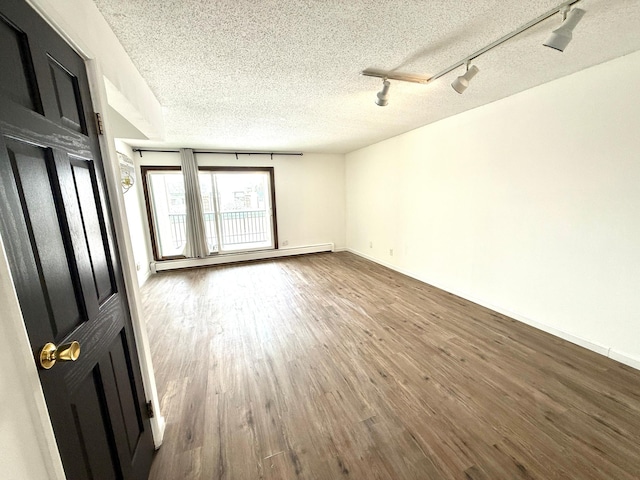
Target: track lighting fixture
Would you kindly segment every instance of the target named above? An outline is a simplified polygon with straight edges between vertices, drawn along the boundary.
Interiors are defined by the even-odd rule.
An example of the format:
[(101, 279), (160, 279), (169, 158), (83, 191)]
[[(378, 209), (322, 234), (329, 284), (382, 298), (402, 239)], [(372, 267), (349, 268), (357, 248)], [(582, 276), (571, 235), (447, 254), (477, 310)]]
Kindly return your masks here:
[(390, 83), (387, 79), (384, 79), (383, 83), (383, 87), (381, 91), (377, 93), (377, 98), (375, 102), (378, 106), (384, 106), (388, 105), (388, 99), (389, 95)]
[(567, 12), (567, 10), (562, 10), (563, 20), (562, 24), (552, 32), (548, 39), (545, 41), (543, 45), (557, 50), (563, 52), (572, 39), (572, 34), (573, 30), (585, 13), (584, 9), (574, 8)]
[(563, 22), (551, 35), (544, 45), (558, 50), (563, 51), (571, 40), (573, 30), (586, 12), (580, 8), (570, 8), (581, 0), (567, 0), (556, 7), (523, 25), (515, 30), (467, 56), (432, 76), (424, 76), (398, 72), (394, 70), (388, 71), (373, 69), (366, 69), (361, 71), (361, 75), (379, 78), (383, 79), (383, 88), (377, 95), (376, 104), (380, 106), (388, 105), (389, 79), (420, 84), (428, 84), (466, 64), (468, 69), (465, 74), (456, 78), (451, 85), (457, 93), (462, 94), (468, 86), (470, 81), (480, 70), (474, 65), (470, 65), (471, 61), (536, 25), (559, 13), (563, 15)]
[(457, 93), (462, 94), (467, 88), (471, 79), (479, 72), (479, 68), (474, 65), (470, 66), (467, 62), (467, 70), (465, 74), (461, 76), (459, 76), (452, 82), (451, 86)]

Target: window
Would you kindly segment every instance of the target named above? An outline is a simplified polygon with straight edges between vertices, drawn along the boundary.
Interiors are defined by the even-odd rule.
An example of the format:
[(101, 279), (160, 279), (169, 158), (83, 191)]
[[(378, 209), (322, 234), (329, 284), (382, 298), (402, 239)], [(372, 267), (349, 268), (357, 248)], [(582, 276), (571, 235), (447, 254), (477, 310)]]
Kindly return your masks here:
[[(211, 254), (277, 248), (273, 180), (273, 167), (257, 168), (214, 168), (200, 167), (199, 178), (207, 242)], [(155, 256), (156, 260), (180, 258), (186, 243), (186, 214), (184, 184), (181, 171), (176, 167), (143, 167), (143, 176), (146, 180), (145, 191)]]

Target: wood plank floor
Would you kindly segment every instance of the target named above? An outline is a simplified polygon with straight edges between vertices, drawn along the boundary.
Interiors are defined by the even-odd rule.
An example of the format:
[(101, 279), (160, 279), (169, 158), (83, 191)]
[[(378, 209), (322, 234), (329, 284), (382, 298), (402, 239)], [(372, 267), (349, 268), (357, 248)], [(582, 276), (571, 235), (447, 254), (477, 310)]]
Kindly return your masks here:
[(164, 444), (155, 456), (150, 480), (207, 479), (500, 479), (640, 479), (640, 372), (348, 253), (333, 253), (153, 275), (142, 290), (163, 412), (168, 422)]

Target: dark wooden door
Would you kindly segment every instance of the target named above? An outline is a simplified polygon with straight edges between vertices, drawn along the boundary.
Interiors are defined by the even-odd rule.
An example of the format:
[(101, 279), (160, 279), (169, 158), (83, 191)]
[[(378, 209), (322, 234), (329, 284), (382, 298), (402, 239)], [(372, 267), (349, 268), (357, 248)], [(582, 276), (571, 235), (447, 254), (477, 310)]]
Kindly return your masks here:
[(49, 370), (39, 369), (40, 377), (67, 479), (146, 479), (153, 452), (152, 440), (130, 319), (109, 211), (103, 171), (84, 61), (25, 3), (17, 0), (0, 0), (0, 229), (35, 358), (47, 341), (59, 344), (75, 340), (81, 344), (80, 358), (75, 362), (58, 363)]

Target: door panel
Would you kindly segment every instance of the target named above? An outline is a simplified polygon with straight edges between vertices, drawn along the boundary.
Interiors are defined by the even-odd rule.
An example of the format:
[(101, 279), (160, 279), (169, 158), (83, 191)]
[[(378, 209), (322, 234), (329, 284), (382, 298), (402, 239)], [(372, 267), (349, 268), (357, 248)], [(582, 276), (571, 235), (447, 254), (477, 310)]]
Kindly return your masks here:
[(141, 442), (144, 438), (144, 414), (134, 400), (137, 395), (135, 382), (131, 382), (131, 360), (128, 354), (127, 342), (125, 332), (120, 332), (111, 345), (108, 358), (103, 373), (106, 387), (106, 394), (112, 398), (108, 403), (113, 417), (119, 419), (114, 427), (122, 438), (127, 441), (118, 443), (117, 447), (122, 456), (134, 458), (138, 452), (138, 448), (145, 443)]
[(25, 226), (28, 231), (28, 237), (37, 261), (43, 298), (47, 307), (49, 320), (52, 331), (52, 338), (58, 341), (69, 333), (81, 323), (80, 313), (76, 301), (68, 301), (71, 298), (76, 300), (76, 292), (67, 260), (67, 254), (59, 224), (59, 219), (49, 178), (51, 153), (45, 149), (13, 141), (7, 141), (7, 150), (13, 172), (23, 211)]
[(0, 204), (2, 215), (0, 215), (0, 231), (4, 240), (16, 290), (20, 295), (20, 304), (22, 312), (24, 318), (36, 318), (47, 319), (48, 329), (43, 327), (41, 336), (36, 332), (30, 335), (31, 342), (42, 342), (47, 343), (45, 339), (54, 334), (56, 328), (52, 318), (51, 307), (46, 299), (47, 295), (46, 287), (41, 284), (44, 277), (41, 272), (43, 267), (37, 263), (37, 251), (33, 251), (27, 224), (28, 216), (23, 214), (23, 205), (20, 200), (21, 196), (18, 191), (22, 186), (18, 178), (14, 177), (14, 171), (11, 164), (15, 161), (15, 148), (8, 147), (4, 136), (0, 136), (0, 192)]
[[(102, 390), (102, 380), (98, 367), (92, 373), (85, 378), (70, 400), (76, 435), (80, 439), (81, 449), (82, 466), (87, 478), (94, 479), (118, 479), (116, 467), (117, 463), (117, 454), (112, 441), (110, 441), (108, 416), (102, 407), (104, 403), (104, 394)], [(95, 439), (93, 443), (88, 442), (87, 439)], [(98, 436), (94, 432), (99, 432)]]
[(78, 83), (78, 79), (70, 72), (65, 69), (60, 63), (50, 56), (48, 58), (50, 68), (52, 84), (56, 102), (58, 109), (58, 115), (60, 123), (65, 126), (80, 133), (86, 133), (83, 120), (81, 100)]
[(14, 282), (36, 362), (40, 350), (46, 342), (63, 343), (77, 340), (81, 346), (80, 358), (74, 362), (57, 363), (49, 370), (40, 369), (39, 374), (66, 475), (69, 480), (100, 479), (146, 479), (153, 452), (150, 425), (146, 413), (141, 377), (124, 286), (104, 186), (104, 174), (93, 116), (84, 62), (24, 1), (3, 0), (0, 6), (0, 118), (0, 233), (5, 244)]
[(99, 305), (105, 302), (111, 295), (116, 293), (116, 289), (105, 227), (96, 198), (99, 198), (98, 189), (91, 163), (80, 159), (72, 159), (71, 167), (75, 189), (79, 203), (81, 216), (85, 234), (85, 238), (90, 257), (92, 275)]
[(16, 28), (5, 18), (0, 16), (0, 51), (0, 63), (4, 67), (0, 69), (0, 90), (2, 94), (27, 109), (36, 110), (36, 105), (38, 105), (33, 68), (25, 34)]
[(118, 402), (121, 412), (128, 442), (129, 453), (132, 455), (136, 452), (140, 437), (143, 432), (143, 415), (138, 408), (135, 408), (135, 385), (131, 382), (130, 367), (129, 369), (130, 360), (127, 355), (125, 345), (126, 340), (124, 335), (120, 335), (116, 340), (110, 353), (114, 383), (119, 393)]

